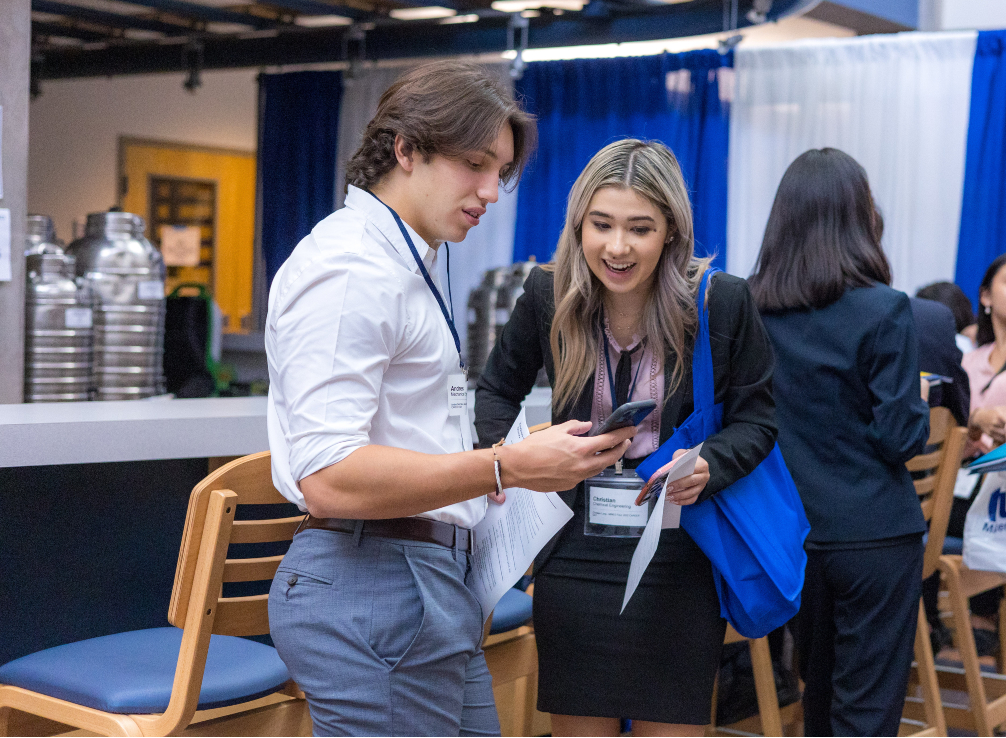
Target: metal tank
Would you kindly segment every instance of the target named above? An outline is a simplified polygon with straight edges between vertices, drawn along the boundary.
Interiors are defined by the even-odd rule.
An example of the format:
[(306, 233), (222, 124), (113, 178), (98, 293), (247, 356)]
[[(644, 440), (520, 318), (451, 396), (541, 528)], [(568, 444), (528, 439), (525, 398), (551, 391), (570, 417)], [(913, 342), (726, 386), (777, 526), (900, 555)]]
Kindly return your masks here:
[(54, 225), (50, 216), (29, 214), (26, 220), (26, 233), (25, 256), (36, 254), (61, 254), (65, 251), (56, 241)]
[(140, 399), (164, 392), (163, 353), (165, 305), (164, 284), (166, 269), (160, 253), (143, 235), (144, 221), (140, 216), (123, 212), (90, 213), (87, 218), (85, 235), (68, 246), (66, 251), (77, 258), (76, 272), (93, 287), (95, 293), (93, 382), (96, 400)]
[(524, 282), (536, 263), (528, 261), (486, 271), (482, 283), (470, 293), (468, 303), (467, 364), (469, 368), (469, 382), (473, 385), (483, 370), (501, 329), (509, 319), (517, 299), (524, 291)]
[(89, 399), (92, 373), (93, 313), (93, 292), (87, 281), (74, 279), (74, 257), (62, 254), (42, 252), (26, 255), (27, 288), (26, 298), (25, 388), (24, 393), (25, 402), (85, 401)]

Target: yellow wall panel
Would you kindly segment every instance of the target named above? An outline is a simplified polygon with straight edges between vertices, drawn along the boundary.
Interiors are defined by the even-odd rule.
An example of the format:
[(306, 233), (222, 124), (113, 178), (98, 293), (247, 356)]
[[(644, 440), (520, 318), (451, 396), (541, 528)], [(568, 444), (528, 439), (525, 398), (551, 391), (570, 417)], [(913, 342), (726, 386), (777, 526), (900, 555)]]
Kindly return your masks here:
[[(120, 195), (120, 205), (124, 210), (142, 215), (151, 221), (149, 184), (151, 175), (216, 182), (217, 212), (212, 292), (216, 301), (227, 318), (224, 331), (229, 332), (242, 332), (242, 322), (251, 311), (256, 163), (254, 154), (124, 138), (120, 142), (120, 174), (123, 178), (123, 190)], [(167, 290), (174, 288), (171, 282), (208, 280), (209, 269), (201, 267), (179, 268), (177, 278), (168, 282)]]

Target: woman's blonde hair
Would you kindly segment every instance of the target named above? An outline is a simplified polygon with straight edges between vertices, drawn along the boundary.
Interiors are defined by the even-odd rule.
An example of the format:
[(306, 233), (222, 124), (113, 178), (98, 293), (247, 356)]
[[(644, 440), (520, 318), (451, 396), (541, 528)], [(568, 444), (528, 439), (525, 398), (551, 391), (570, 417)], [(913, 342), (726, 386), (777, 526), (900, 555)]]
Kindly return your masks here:
[(555, 313), (551, 327), (550, 342), (555, 364), (554, 409), (566, 408), (577, 398), (588, 379), (595, 372), (604, 287), (587, 265), (581, 244), (583, 218), (594, 195), (602, 187), (628, 188), (651, 201), (667, 218), (667, 240), (656, 268), (656, 280), (645, 309), (641, 327), (650, 347), (663, 364), (669, 353), (674, 356), (669, 387), (665, 387), (665, 401), (680, 384), (686, 362), (692, 353), (686, 339), (697, 324), (695, 298), (701, 278), (711, 259), (695, 259), (692, 213), (687, 189), (677, 160), (672, 152), (660, 142), (625, 139), (608, 145), (594, 156), (577, 179), (569, 195), (565, 225), (559, 240), (552, 268), (554, 272)]

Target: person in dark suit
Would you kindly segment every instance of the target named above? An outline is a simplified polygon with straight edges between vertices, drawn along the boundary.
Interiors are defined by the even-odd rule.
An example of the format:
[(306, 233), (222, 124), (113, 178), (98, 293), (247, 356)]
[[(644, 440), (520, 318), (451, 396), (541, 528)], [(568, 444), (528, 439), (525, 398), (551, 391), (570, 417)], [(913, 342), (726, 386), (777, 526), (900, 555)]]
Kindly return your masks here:
[(911, 309), (918, 339), (920, 370), (947, 377), (953, 381), (931, 387), (928, 404), (932, 407), (945, 407), (949, 409), (959, 425), (967, 427), (970, 408), (970, 385), (968, 376), (961, 364), (963, 354), (957, 346), (954, 315), (948, 307), (932, 300), (915, 297), (910, 299)]
[(892, 272), (880, 246), (875, 207), (864, 169), (841, 150), (809, 150), (794, 161), (783, 176), (772, 208), (754, 274), (749, 281), (777, 358), (773, 386), (779, 426), (778, 443), (803, 500), (811, 528), (806, 544), (808, 559), (797, 637), (804, 688), (805, 736), (894, 736), (898, 732), (912, 656), (920, 594), (925, 523), (905, 461), (923, 451), (929, 432), (929, 410), (920, 393), (918, 345), (909, 297), (889, 287)]
[[(693, 411), (691, 356), (697, 325), (696, 293), (710, 260), (694, 258), (692, 219), (688, 193), (676, 159), (664, 145), (624, 139), (606, 147), (594, 157), (574, 184), (554, 264), (533, 269), (478, 383), (474, 418), (479, 438), (492, 442), (506, 434), (543, 365), (552, 384), (552, 424), (572, 420), (602, 422), (627, 400), (655, 399), (658, 408), (641, 423), (624, 460), (629, 470), (664, 443)], [(559, 493), (575, 515), (535, 560), (534, 619), (539, 660), (538, 709), (552, 714), (552, 735), (619, 735), (619, 718), (631, 718), (636, 735), (699, 735), (710, 719), (713, 686), (725, 632), (710, 561), (682, 528), (662, 530), (656, 553), (624, 613), (620, 613), (630, 562), (639, 538), (595, 535), (601, 528), (582, 484)], [(717, 272), (703, 296), (708, 309), (716, 403), (723, 403), (723, 431), (706, 439), (694, 473), (667, 488), (667, 504), (687, 505), (706, 499), (751, 472), (773, 450), (776, 432), (771, 391), (772, 351), (749, 291), (743, 280)]]

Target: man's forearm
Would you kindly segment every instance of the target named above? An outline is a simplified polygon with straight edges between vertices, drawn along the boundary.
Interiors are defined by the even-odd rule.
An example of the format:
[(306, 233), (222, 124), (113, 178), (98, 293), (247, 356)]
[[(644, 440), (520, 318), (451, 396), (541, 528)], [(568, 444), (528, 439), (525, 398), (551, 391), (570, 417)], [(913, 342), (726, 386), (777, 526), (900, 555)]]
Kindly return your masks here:
[(320, 470), (302, 480), (300, 487), (312, 516), (357, 519), (380, 519), (410, 516), (483, 495), (496, 489), (492, 450), (487, 449), (453, 454), (425, 454), (387, 446), (368, 445), (358, 449), (338, 463)]

